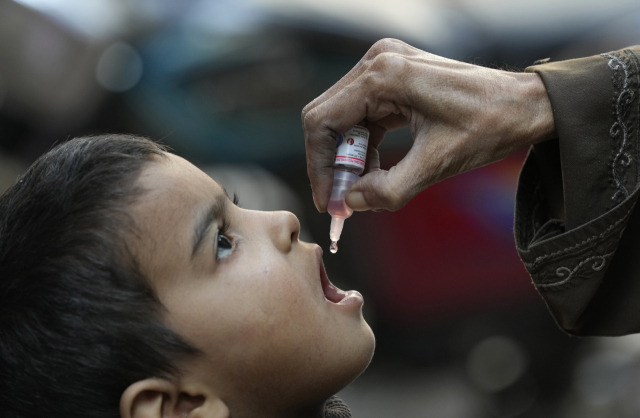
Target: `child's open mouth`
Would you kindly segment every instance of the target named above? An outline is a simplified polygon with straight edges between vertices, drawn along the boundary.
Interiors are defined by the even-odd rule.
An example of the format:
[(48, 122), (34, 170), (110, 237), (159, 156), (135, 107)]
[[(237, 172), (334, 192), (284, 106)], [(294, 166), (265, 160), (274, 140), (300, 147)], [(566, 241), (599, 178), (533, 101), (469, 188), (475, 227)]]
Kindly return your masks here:
[(344, 305), (361, 304), (364, 302), (361, 294), (355, 290), (343, 291), (332, 284), (327, 275), (325, 267), (320, 256), (320, 274), (323, 292), (326, 300), (336, 304)]

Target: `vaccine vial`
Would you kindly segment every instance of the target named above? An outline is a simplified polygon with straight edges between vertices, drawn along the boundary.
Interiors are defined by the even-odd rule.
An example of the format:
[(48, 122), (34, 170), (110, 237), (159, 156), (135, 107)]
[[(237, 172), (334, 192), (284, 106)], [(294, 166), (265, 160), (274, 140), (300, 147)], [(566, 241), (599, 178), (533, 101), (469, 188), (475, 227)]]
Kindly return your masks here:
[(337, 244), (343, 228), (344, 220), (351, 216), (353, 211), (345, 204), (345, 198), (352, 185), (357, 181), (364, 170), (366, 158), (369, 136), (369, 131), (364, 127), (357, 125), (352, 128), (343, 134), (338, 135), (336, 146), (336, 155), (334, 163), (334, 176), (331, 196), (328, 206), (328, 211), (331, 216), (330, 237), (331, 242), (330, 251), (335, 254), (338, 249)]

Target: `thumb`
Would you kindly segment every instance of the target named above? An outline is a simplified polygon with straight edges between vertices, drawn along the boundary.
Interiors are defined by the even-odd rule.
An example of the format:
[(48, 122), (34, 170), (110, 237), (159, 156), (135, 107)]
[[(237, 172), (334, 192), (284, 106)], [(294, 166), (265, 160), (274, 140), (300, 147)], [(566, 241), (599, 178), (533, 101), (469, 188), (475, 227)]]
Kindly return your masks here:
[(409, 182), (403, 181), (399, 177), (395, 166), (389, 170), (379, 170), (368, 173), (355, 183), (345, 199), (347, 205), (355, 211), (378, 210), (382, 209), (393, 211), (400, 209), (415, 195), (406, 187)]
[(418, 135), (415, 139), (408, 153), (395, 165), (388, 170), (379, 169), (370, 171), (354, 184), (346, 198), (346, 204), (355, 211), (360, 211), (381, 209), (395, 211), (406, 205), (412, 198), (432, 184), (435, 179), (442, 178), (442, 161), (445, 160), (442, 148), (446, 151), (446, 147), (436, 147), (431, 141), (427, 141), (425, 137)]

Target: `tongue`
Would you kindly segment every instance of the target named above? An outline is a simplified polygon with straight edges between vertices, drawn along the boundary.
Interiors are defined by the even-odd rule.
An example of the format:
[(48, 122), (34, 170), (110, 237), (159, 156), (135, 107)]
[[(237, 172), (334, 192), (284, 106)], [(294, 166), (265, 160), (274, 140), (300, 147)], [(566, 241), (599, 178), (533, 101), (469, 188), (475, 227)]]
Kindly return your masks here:
[(342, 291), (332, 284), (333, 283), (328, 282), (323, 285), (323, 289), (326, 299), (334, 303), (338, 303), (346, 297), (346, 292)]

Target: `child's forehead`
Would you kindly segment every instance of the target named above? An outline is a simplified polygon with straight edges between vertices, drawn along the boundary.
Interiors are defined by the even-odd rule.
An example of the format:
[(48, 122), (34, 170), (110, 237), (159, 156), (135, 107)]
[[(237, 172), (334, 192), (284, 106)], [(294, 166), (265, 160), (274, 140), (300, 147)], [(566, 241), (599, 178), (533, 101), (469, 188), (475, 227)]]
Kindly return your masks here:
[(143, 171), (138, 180), (139, 183), (146, 192), (153, 194), (161, 194), (178, 198), (186, 198), (190, 196), (197, 199), (204, 195), (212, 198), (219, 194), (226, 194), (224, 188), (211, 177), (186, 159), (171, 153), (166, 153), (167, 158), (158, 159), (150, 163)]
[(169, 239), (180, 241), (185, 241), (180, 245), (186, 245), (190, 240), (194, 227), (195, 220), (204, 213), (208, 211), (215, 202), (225, 202), (229, 200), (226, 191), (215, 180), (188, 161), (172, 154), (168, 154), (169, 158), (155, 161), (143, 170), (138, 181), (141, 193), (131, 208), (131, 213), (140, 235), (149, 239), (152, 235), (160, 242)]

